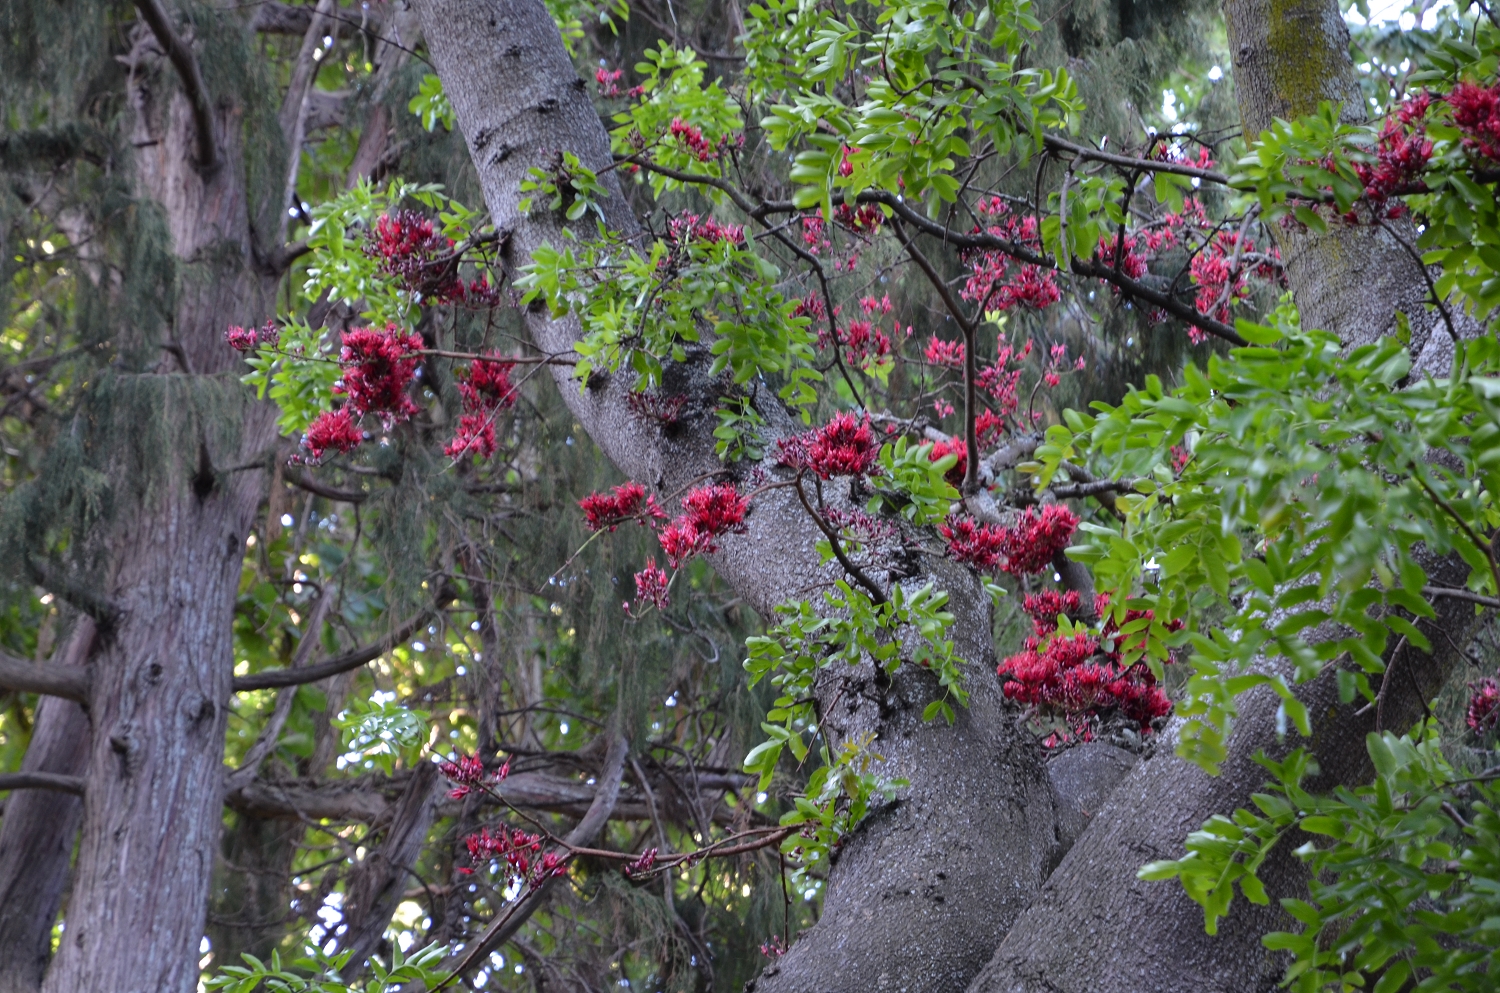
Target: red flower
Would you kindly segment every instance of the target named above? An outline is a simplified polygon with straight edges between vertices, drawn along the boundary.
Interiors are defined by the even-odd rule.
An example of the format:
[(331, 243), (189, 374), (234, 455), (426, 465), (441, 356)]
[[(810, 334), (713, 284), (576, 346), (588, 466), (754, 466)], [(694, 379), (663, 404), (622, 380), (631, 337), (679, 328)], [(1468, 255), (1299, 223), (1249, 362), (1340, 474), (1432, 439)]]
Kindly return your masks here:
[(459, 756), (458, 762), (440, 762), (439, 767), (444, 776), (457, 785), (449, 794), (452, 799), (460, 799), (472, 792), (486, 781), (486, 774), (482, 760), (477, 755)]
[(595, 76), (600, 91), (600, 95), (606, 97), (615, 97), (620, 95), (619, 83), (623, 74), (623, 70), (608, 70), (601, 67), (596, 69)]
[(1464, 134), (1464, 147), (1488, 159), (1500, 160), (1500, 86), (1484, 87), (1468, 82), (1460, 82), (1445, 98), (1451, 107), (1454, 122)]
[(937, 461), (950, 454), (957, 455), (957, 463), (945, 473), (945, 478), (948, 482), (956, 487), (962, 484), (967, 468), (967, 450), (965, 441), (956, 437), (947, 441), (940, 441), (934, 444), (929, 454), (930, 461)]
[(979, 524), (970, 518), (951, 517), (938, 529), (948, 543), (950, 554), (955, 560), (972, 566), (982, 571), (991, 571), (999, 566), (1004, 545), (1004, 531), (997, 525)]
[(323, 413), (308, 427), (303, 445), (314, 460), (321, 460), (327, 451), (334, 450), (340, 453), (346, 453), (360, 444), (365, 438), (347, 405), (337, 410)]
[(680, 118), (674, 118), (669, 129), (669, 134), (680, 140), (687, 151), (700, 161), (707, 161), (713, 157), (713, 146), (704, 136), (699, 128), (686, 123)]
[(748, 510), (748, 501), (730, 484), (715, 484), (691, 490), (681, 503), (685, 511), (660, 533), (659, 540), (673, 568), (679, 567), (682, 562), (696, 554), (711, 553), (718, 550), (717, 537), (743, 531), (744, 518)]
[(246, 329), (240, 326), (229, 326), (225, 333), (225, 339), (229, 346), (239, 351), (246, 352), (253, 350), (258, 346), (256, 329)]
[(778, 461), (793, 468), (814, 471), (822, 480), (837, 476), (856, 476), (877, 471), (879, 447), (871, 433), (868, 416), (858, 421), (851, 413), (840, 413), (821, 428), (793, 438), (778, 440)]
[(485, 414), (465, 414), (460, 417), (458, 426), (454, 436), (444, 448), (444, 454), (453, 459), (457, 459), (467, 454), (473, 454), (486, 459), (493, 455), (497, 447), (496, 435), (492, 417)]
[(393, 215), (383, 215), (378, 219), (365, 248), (366, 254), (378, 258), (380, 271), (399, 279), (405, 289), (431, 302), (447, 302), (465, 299), (467, 289), (457, 273), (458, 260), (450, 255), (451, 242), (435, 232), (431, 221), (413, 210), (399, 210)]
[(656, 506), (654, 498), (648, 498), (643, 486), (632, 481), (628, 481), (613, 488), (611, 494), (597, 493), (590, 494), (578, 503), (586, 515), (586, 523), (591, 531), (608, 530), (613, 531), (621, 524), (644, 513), (649, 517), (665, 519), (665, 515)]
[(946, 341), (932, 335), (924, 352), (927, 362), (934, 365), (958, 368), (963, 366), (965, 358), (965, 344), (960, 341)]
[(624, 866), (623, 873), (628, 877), (650, 871), (655, 863), (658, 852), (657, 848), (653, 847), (645, 850), (638, 858)]
[(1043, 571), (1068, 544), (1078, 524), (1078, 517), (1062, 504), (1049, 504), (1043, 507), (1040, 516), (1030, 507), (1021, 515), (1014, 528), (1001, 528), (1002, 552), (1006, 560), (1001, 568), (1012, 575), (1035, 574)]
[(423, 347), (422, 338), (416, 334), (404, 334), (393, 323), (383, 329), (359, 328), (343, 333), (340, 361), (345, 366), (342, 379), (334, 388), (334, 392), (349, 395), (349, 407), (357, 414), (378, 413), (388, 420), (405, 420), (418, 411), (416, 405), (406, 393), (421, 359), (418, 353)]
[(1026, 595), (1023, 602), (1023, 609), (1032, 619), (1036, 635), (1043, 638), (1057, 629), (1059, 615), (1074, 615), (1080, 610), (1080, 598), (1077, 591), (1068, 591), (1064, 594), (1053, 590), (1046, 590), (1038, 593)]
[(676, 423), (687, 400), (686, 395), (675, 395), (669, 396), (654, 392), (641, 392), (631, 391), (626, 394), (626, 403), (633, 415), (641, 419), (654, 420), (665, 426)]
[(1355, 163), (1354, 168), (1365, 189), (1366, 196), (1378, 203), (1400, 193), (1426, 189), (1419, 179), (1433, 151), (1433, 143), (1425, 137), (1425, 116), (1432, 103), (1430, 96), (1426, 92), (1404, 101), (1395, 114), (1388, 117), (1377, 141), (1374, 164)]
[(475, 360), (469, 368), (459, 370), (457, 374), (459, 381), (458, 388), (463, 398), (466, 411), (487, 413), (513, 406), (517, 398), (516, 388), (510, 382), (510, 375), (515, 363), (503, 359), (497, 352)]
[(1492, 676), (1470, 684), (1472, 695), (1467, 708), (1466, 721), (1469, 727), (1477, 732), (1482, 733), (1494, 727), (1500, 717), (1500, 683)]
[(673, 240), (679, 242), (699, 241), (711, 244), (726, 242), (736, 245), (744, 245), (744, 235), (743, 226), (734, 224), (721, 224), (711, 218), (689, 213), (672, 219), (668, 224), (668, 231)]
[[(960, 295), (965, 299), (979, 304), (986, 310), (1008, 310), (1020, 305), (1042, 310), (1061, 299), (1053, 271), (1032, 264), (1016, 263), (1005, 253), (994, 250), (971, 250), (960, 255), (972, 273)], [(995, 221), (984, 229), (990, 234), (1037, 252), (1041, 246), (1036, 219), (1033, 215), (1016, 216), (998, 196), (978, 203), (979, 212)]]
[(634, 578), (638, 603), (648, 603), (660, 610), (665, 610), (669, 604), (668, 593), (668, 577), (665, 571), (655, 567), (654, 559), (648, 561), (646, 568), (636, 573)]

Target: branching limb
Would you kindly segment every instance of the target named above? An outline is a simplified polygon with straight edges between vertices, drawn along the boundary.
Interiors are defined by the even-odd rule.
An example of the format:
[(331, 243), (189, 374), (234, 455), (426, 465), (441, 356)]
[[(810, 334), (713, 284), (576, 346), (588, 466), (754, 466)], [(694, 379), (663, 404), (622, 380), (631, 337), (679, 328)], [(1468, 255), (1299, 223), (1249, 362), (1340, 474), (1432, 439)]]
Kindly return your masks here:
[(375, 644), (306, 668), (285, 668), (235, 677), (232, 689), (237, 692), (308, 684), (365, 665), (409, 639), (417, 630), (428, 623), (436, 613), (435, 608), (430, 608), (419, 613), (385, 638)]
[(143, 19), (175, 68), (181, 80), (192, 107), (197, 141), (197, 168), (206, 178), (216, 172), (220, 166), (211, 101), (195, 55), (174, 31), (159, 0), (135, 0), (135, 4)]
[(12, 656), (0, 654), (0, 688), (11, 691), (59, 696), (87, 706), (91, 683), (91, 672), (83, 666), (43, 666), (21, 660)]
[(0, 791), (23, 789), (41, 789), (69, 793), (83, 797), (85, 790), (85, 781), (83, 777), (41, 772), (20, 772), (0, 775)]

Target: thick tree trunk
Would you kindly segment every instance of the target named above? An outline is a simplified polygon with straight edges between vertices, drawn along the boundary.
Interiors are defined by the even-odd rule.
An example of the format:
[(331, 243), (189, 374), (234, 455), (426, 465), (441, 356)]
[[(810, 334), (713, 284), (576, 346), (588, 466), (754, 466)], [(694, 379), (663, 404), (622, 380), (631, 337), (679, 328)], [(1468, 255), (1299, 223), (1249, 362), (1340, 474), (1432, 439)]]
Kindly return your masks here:
[[(82, 814), (82, 798), (48, 789), (14, 791), (0, 820), (0, 993), (36, 993), (51, 955), (51, 933), (69, 880), (69, 867)], [(85, 772), (90, 740), (89, 717), (78, 703), (58, 697), (45, 697), (37, 707), (34, 731), (20, 770), (80, 776)], [(84, 615), (76, 623), (68, 640), (47, 665), (52, 666), (84, 666), (96, 637), (93, 620)]]
[(240, 150), (240, 116), (234, 108), (217, 108), (223, 165), (206, 179), (194, 166), (195, 129), (190, 103), (180, 92), (158, 105), (138, 65), (132, 75), (132, 101), (138, 112), (137, 189), (163, 211), (184, 276), (168, 342), (178, 365), (169, 375), (119, 373), (118, 388), (154, 397), (167, 442), (162, 461), (146, 470), (153, 482), (136, 490), (122, 485), (110, 529), (111, 566), (103, 595), (116, 610), (96, 649), (90, 714), (95, 732), (90, 746), (81, 840), (63, 940), (42, 988), (49, 993), (186, 993), (196, 986), (198, 949), (204, 932), (210, 874), (222, 819), (222, 753), (233, 666), (231, 627), (245, 540), (265, 483), (260, 473), (221, 473), (262, 453), (274, 435), (272, 413), (235, 382), (240, 357), (222, 344), (226, 325), (259, 323), (271, 314), (273, 281), (255, 271)]
[[(856, 831), (833, 868), (821, 922), (759, 981), (759, 990), (961, 990), (1036, 891), (1054, 840), (1052, 800), (1035, 743), (1006, 709), (994, 678), (988, 599), (973, 577), (946, 562), (926, 561), (927, 576), (952, 594), (956, 643), (970, 664), (972, 704), (953, 728), (918, 718), (934, 687), (926, 674), (902, 671), (884, 688), (865, 667), (832, 673), (820, 695), (826, 708), (842, 692), (838, 711), (824, 725), (837, 736), (874, 731), (891, 775), (907, 777), (913, 786)], [(607, 135), (543, 5), (535, 0), (418, 0), (424, 35), (471, 151), (495, 226), (509, 234), (508, 263), (518, 267), (542, 243), (560, 243), (561, 229), (554, 215), (518, 215), (519, 184), (531, 166), (548, 167), (559, 149), (571, 150), (596, 171), (610, 163)], [(561, 370), (558, 385), (576, 418), (620, 469), (665, 494), (720, 466), (712, 452), (713, 407), (726, 386), (702, 376), (706, 364), (693, 360), (668, 372), (667, 390), (690, 398), (671, 435), (629, 415), (623, 382), (593, 381), (585, 392)], [(815, 531), (787, 489), (758, 497), (744, 536), (730, 538), (712, 563), (764, 617), (778, 604), (806, 596), (809, 582), (825, 576), (813, 548)], [(576, 321), (529, 314), (532, 338), (544, 352), (567, 352), (579, 333)], [(609, 172), (604, 177), (614, 193), (603, 206), (610, 226), (630, 236), (639, 230)], [(798, 428), (773, 404), (761, 404), (761, 412), (780, 434)]]
[[(1246, 806), (1267, 775), (1252, 759), (1260, 749), (1275, 755), (1300, 744), (1311, 748), (1322, 768), (1320, 788), (1367, 782), (1371, 775), (1363, 737), (1374, 728), (1375, 713), (1356, 717), (1357, 706), (1340, 705), (1331, 672), (1301, 692), (1314, 717), (1311, 743), (1292, 735), (1283, 743), (1275, 734), (1276, 699), (1268, 692), (1253, 694), (1245, 706), (1220, 777), (1210, 777), (1171, 753), (1178, 725), (1171, 726), (1150, 757), (1129, 775), (1053, 874), (1034, 906), (1019, 920), (973, 988), (974, 993), (1241, 992), (1276, 986), (1283, 962), (1262, 949), (1260, 935), (1291, 924), (1275, 899), (1299, 893), (1306, 877), (1288, 842), (1279, 847), (1260, 872), (1273, 899), (1268, 908), (1239, 901), (1214, 938), (1204, 934), (1202, 912), (1175, 883), (1141, 883), (1134, 872), (1148, 860), (1181, 857), (1185, 836), (1210, 816)], [(1398, 309), (1409, 316), (1413, 330), (1412, 354), (1418, 368), (1446, 375), (1452, 340), (1423, 302), (1428, 292), (1420, 271), (1397, 239), (1414, 239), (1409, 223), (1382, 228), (1333, 223), (1326, 234), (1294, 228), (1276, 229), (1304, 326), (1332, 330), (1350, 347), (1376, 340), (1393, 330)], [(1256, 135), (1276, 118), (1312, 114), (1324, 100), (1341, 102), (1346, 120), (1366, 118), (1348, 55), (1348, 32), (1337, 4), (1329, 0), (1229, 0), (1225, 7), (1244, 133)], [(1385, 707), (1386, 728), (1406, 728), (1422, 711), (1420, 695), (1434, 695), (1459, 657), (1452, 644), (1465, 644), (1476, 623), (1472, 606), (1443, 602), (1438, 620), (1424, 625), (1437, 649), (1430, 658), (1410, 648), (1386, 661), (1417, 676), (1393, 682)], [(1461, 585), (1468, 569), (1455, 559), (1428, 566), (1444, 582)]]

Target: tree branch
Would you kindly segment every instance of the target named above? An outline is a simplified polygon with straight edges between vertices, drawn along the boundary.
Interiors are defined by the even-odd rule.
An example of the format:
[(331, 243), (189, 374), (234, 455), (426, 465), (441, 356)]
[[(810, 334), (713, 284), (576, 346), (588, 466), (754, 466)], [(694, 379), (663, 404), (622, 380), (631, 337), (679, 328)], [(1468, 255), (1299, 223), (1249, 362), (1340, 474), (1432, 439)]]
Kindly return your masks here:
[(307, 475), (291, 470), (283, 470), (283, 477), (295, 486), (308, 492), (335, 501), (353, 504), (365, 503), (369, 496), (367, 492), (343, 490), (321, 483)]
[[(625, 762), (629, 748), (625, 737), (617, 733), (612, 736), (602, 772), (598, 778), (598, 791), (588, 811), (576, 827), (562, 840), (569, 849), (583, 848), (591, 845), (610, 817), (618, 798)], [(541, 907), (558, 879), (553, 876), (528, 893), (508, 911), (497, 917), (467, 951), (447, 979), (436, 988), (441, 989), (451, 984), (516, 934), (524, 923)]]
[(23, 789), (42, 789), (69, 793), (83, 797), (85, 789), (85, 781), (83, 777), (41, 772), (20, 772), (0, 775), (0, 791)]
[(236, 677), (233, 682), (233, 692), (242, 692), (277, 687), (304, 685), (365, 665), (408, 639), (435, 615), (435, 607), (419, 613), (385, 638), (375, 644), (309, 667), (278, 669)]
[(40, 666), (0, 652), (0, 688), (20, 692), (42, 694), (61, 697), (87, 705), (91, 683), (91, 672), (83, 666)]
[(1113, 154), (1073, 143), (1051, 134), (1043, 137), (1045, 148), (1055, 152), (1065, 152), (1079, 158), (1107, 163), (1128, 170), (1166, 173), (1186, 176), (1226, 186), (1230, 185), (1230, 177), (1224, 174), (1183, 164)]
[(197, 140), (198, 153), (196, 166), (205, 177), (212, 175), (220, 166), (211, 102), (195, 55), (173, 30), (159, 0), (135, 0), (135, 5), (147, 25), (178, 73), (192, 107)]

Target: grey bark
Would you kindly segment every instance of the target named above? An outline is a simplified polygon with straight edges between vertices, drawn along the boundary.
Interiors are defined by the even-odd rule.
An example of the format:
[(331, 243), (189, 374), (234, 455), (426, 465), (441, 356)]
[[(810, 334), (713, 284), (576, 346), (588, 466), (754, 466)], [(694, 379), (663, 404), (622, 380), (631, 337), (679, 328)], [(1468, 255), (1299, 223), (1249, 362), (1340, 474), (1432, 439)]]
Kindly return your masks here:
[[(1015, 724), (994, 678), (988, 599), (972, 576), (946, 562), (923, 560), (924, 576), (951, 593), (959, 652), (970, 663), (972, 703), (953, 726), (923, 723), (918, 715), (935, 690), (930, 676), (902, 670), (887, 687), (863, 667), (831, 673), (818, 692), (825, 709), (841, 693), (838, 713), (825, 714), (824, 728), (836, 738), (873, 730), (891, 773), (913, 783), (898, 802), (874, 814), (851, 838), (832, 870), (823, 917), (815, 929), (758, 982), (760, 990), (962, 990), (1037, 890), (1054, 837), (1051, 798), (1034, 740)], [(607, 135), (543, 5), (535, 0), (418, 0), (424, 36), (471, 152), (494, 224), (509, 235), (506, 261), (514, 270), (541, 244), (561, 242), (559, 219), (541, 212), (518, 215), (519, 184), (532, 166), (546, 168), (563, 148), (597, 171), (611, 163)], [(665, 494), (720, 466), (712, 452), (713, 407), (725, 385), (704, 377), (705, 361), (671, 368), (665, 388), (690, 398), (672, 434), (631, 417), (623, 400), (627, 384), (602, 377), (585, 390), (558, 370), (558, 384), (575, 417), (621, 470)], [(807, 596), (809, 582), (826, 578), (813, 548), (817, 533), (787, 489), (759, 497), (744, 535), (729, 538), (712, 564), (765, 617), (778, 604)], [(579, 334), (576, 320), (529, 313), (530, 336), (544, 352), (565, 353)], [(632, 237), (638, 229), (609, 172), (601, 176), (612, 192), (603, 208), (610, 227)], [(773, 402), (759, 408), (778, 434), (798, 428)]]
[[(69, 880), (68, 868), (77, 836), (83, 805), (81, 797), (51, 790), (30, 789), (13, 792), (0, 823), (0, 993), (33, 993), (38, 989), (51, 954), (51, 932)], [(22, 773), (46, 773), (68, 777), (81, 777), (86, 765), (90, 734), (88, 715), (78, 703), (58, 697), (45, 697), (38, 706), (31, 740), (21, 767)], [(68, 640), (47, 665), (48, 671), (82, 670), (95, 640), (95, 626), (85, 615), (77, 621)]]

